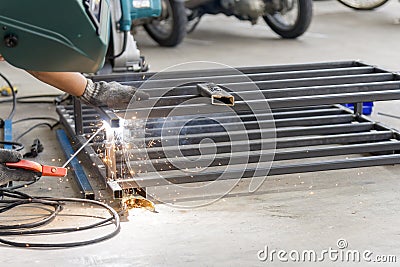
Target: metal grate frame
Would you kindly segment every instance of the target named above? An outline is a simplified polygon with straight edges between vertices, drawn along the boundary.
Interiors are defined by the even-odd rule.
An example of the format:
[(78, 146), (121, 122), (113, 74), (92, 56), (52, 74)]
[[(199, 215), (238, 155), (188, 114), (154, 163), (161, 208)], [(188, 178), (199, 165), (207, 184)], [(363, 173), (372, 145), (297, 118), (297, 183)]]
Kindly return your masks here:
[[(132, 112), (139, 118), (145, 118), (144, 142), (166, 138), (177, 139), (179, 146), (174, 143), (156, 142), (146, 150), (147, 158), (129, 159), (129, 168), (135, 168), (135, 174), (131, 176), (121, 152), (117, 151), (113, 156), (114, 169), (124, 170), (110, 176), (110, 166), (106, 166), (101, 159), (105, 152), (105, 135), (99, 136), (87, 149), (88, 160), (99, 167), (99, 172), (112, 190), (116, 199), (139, 188), (164, 185), (171, 183), (193, 183), (220, 179), (223, 171), (223, 179), (249, 178), (262, 171), (269, 171), (269, 175), (277, 175), (394, 164), (400, 163), (400, 136), (397, 131), (375, 122), (362, 114), (362, 102), (395, 100), (400, 98), (400, 76), (373, 66), (355, 61), (321, 63), (239, 68), (252, 82), (243, 82), (242, 78), (231, 74), (230, 70), (207, 70), (174, 72), (159, 74), (151, 73), (141, 74), (94, 76), (93, 80), (115, 81), (139, 87), (147, 80), (145, 90), (152, 96), (149, 100), (136, 103), (133, 110), (112, 112), (104, 108), (94, 109), (84, 106), (59, 106), (57, 110), (71, 137), (80, 143), (85, 140), (84, 136), (96, 130), (101, 120), (110, 120), (114, 126), (118, 124), (118, 115)], [(232, 113), (217, 112), (202, 102), (189, 101), (197, 98), (196, 84), (200, 81), (210, 81), (225, 87), (236, 86), (240, 92), (231, 92), (237, 99), (234, 107), (235, 121), (231, 121)], [(200, 161), (196, 161), (196, 165), (203, 163), (210, 167), (192, 176), (179, 171), (179, 163), (186, 164), (188, 158), (198, 159), (200, 152), (204, 154)], [(233, 127), (229, 135), (243, 136), (243, 129), (234, 128), (238, 119), (241, 123), (247, 140), (229, 140), (229, 136), (215, 121), (222, 122)], [(206, 136), (214, 141), (218, 153), (207, 154), (207, 144), (198, 145)], [(267, 126), (273, 116), (276, 139), (265, 139), (261, 133), (272, 131)], [(252, 91), (247, 89), (253, 83), (257, 85), (265, 99), (261, 99)], [(343, 103), (356, 103), (354, 112), (340, 105)], [(245, 155), (249, 156), (245, 171), (239, 168), (244, 164), (240, 160)], [(182, 112), (175, 116), (169, 115), (178, 104)], [(167, 153), (181, 153), (183, 157), (169, 158)], [(275, 142), (276, 148), (275, 154), (267, 142)], [(226, 172), (226, 164), (237, 164), (237, 169), (233, 166)], [(178, 121), (183, 122), (184, 127), (175, 127)], [(168, 88), (182, 82), (183, 86)], [(271, 109), (266, 109), (265, 98)], [(208, 116), (199, 117), (200, 112)], [(236, 149), (232, 154), (232, 144)], [(139, 152), (132, 148), (131, 153)], [(249, 102), (253, 110), (249, 111)], [(275, 160), (270, 164), (271, 156)]]

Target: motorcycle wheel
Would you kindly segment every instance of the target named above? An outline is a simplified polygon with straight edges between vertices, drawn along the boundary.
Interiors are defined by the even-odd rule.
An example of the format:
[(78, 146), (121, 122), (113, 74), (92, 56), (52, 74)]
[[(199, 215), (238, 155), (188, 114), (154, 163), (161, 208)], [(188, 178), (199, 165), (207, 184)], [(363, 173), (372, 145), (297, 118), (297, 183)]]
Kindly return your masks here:
[(309, 26), (311, 22), (312, 16), (312, 0), (284, 0), (288, 5), (292, 6), (288, 7), (288, 11), (283, 15), (280, 11), (276, 11), (271, 14), (267, 13), (263, 18), (271, 29), (280, 36), (284, 38), (291, 39), (297, 38), (305, 32)]
[(163, 10), (162, 20), (154, 20), (150, 23), (144, 25), (144, 27), (149, 36), (161, 46), (172, 47), (176, 46), (181, 43), (186, 34), (186, 29), (187, 19), (185, 7), (183, 1), (171, 0), (162, 0)]
[(381, 6), (387, 2), (389, 1), (387, 0), (338, 0), (340, 3), (346, 6), (356, 10), (372, 10), (376, 8)]

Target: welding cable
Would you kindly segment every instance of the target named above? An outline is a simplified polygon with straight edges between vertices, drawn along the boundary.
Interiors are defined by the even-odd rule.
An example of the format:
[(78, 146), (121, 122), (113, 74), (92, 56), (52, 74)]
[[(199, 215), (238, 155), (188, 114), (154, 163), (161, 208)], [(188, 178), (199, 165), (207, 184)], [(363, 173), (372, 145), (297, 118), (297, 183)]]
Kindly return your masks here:
[(8, 117), (8, 120), (12, 120), (13, 117), (16, 111), (16, 107), (17, 101), (14, 87), (13, 86), (9, 80), (1, 73), (0, 74), (0, 75), (5, 82), (7, 83), (11, 90), (12, 94), (12, 103), (13, 103), (11, 111)]
[(124, 31), (123, 34), (123, 44), (121, 52), (118, 54), (117, 55), (108, 57), (108, 59), (114, 60), (115, 59), (119, 57), (126, 51), (128, 39), (128, 31)]
[(20, 151), (24, 149), (26, 147), (21, 143), (13, 141), (0, 141), (0, 144), (3, 145), (11, 145), (13, 150), (18, 151)]
[(3, 197), (8, 197), (20, 199), (21, 200), (0, 200), (0, 203), (7, 204), (2, 208), (0, 208), (0, 213), (3, 213), (14, 208), (18, 206), (30, 204), (39, 204), (47, 206), (53, 207), (54, 209), (50, 214), (43, 219), (32, 223), (28, 223), (22, 224), (21, 223), (13, 225), (0, 225), (0, 236), (8, 232), (3, 230), (12, 230), (8, 233), (14, 233), (17, 229), (34, 228), (46, 225), (55, 219), (56, 215), (62, 210), (62, 206), (60, 203), (53, 201), (45, 201), (38, 199), (32, 198), (25, 194), (19, 195), (17, 191), (8, 189), (9, 188), (5, 188), (1, 190)]
[[(4, 188), (10, 190), (14, 190), (26, 187), (36, 182), (37, 182), (40, 177), (36, 179), (32, 181), (31, 181), (16, 185), (13, 186), (12, 184)], [(1, 196), (1, 191), (0, 194)]]
[[(75, 242), (55, 243), (39, 243), (19, 242), (7, 240), (3, 238), (0, 238), (0, 243), (18, 247), (43, 248), (61, 248), (82, 246), (97, 243), (111, 238), (117, 235), (120, 231), (120, 218), (117, 212), (112, 208), (106, 204), (97, 201), (91, 200), (71, 198), (36, 197), (32, 197), (26, 194), (13, 190), (0, 188), (0, 193), (3, 192), (5, 196), (13, 198), (15, 200), (0, 200), (0, 203), (5, 204), (3, 210), (8, 210), (23, 205), (34, 203), (50, 206), (54, 208), (48, 217), (39, 221), (31, 223), (12, 225), (13, 226), (8, 225), (0, 226), (0, 236), (21, 236), (30, 235), (53, 234), (68, 233), (93, 229), (98, 227), (110, 225), (110, 223), (116, 225), (113, 231), (100, 237), (88, 240)], [(64, 228), (42, 229), (31, 229), (51, 222), (61, 211), (66, 202), (70, 202), (96, 205), (105, 209), (109, 212), (111, 216), (106, 218), (96, 216), (96, 218), (101, 218), (102, 220), (98, 222), (83, 226)], [(63, 216), (77, 216), (67, 214)], [(89, 217), (94, 217), (90, 215)]]
[(31, 127), (27, 130), (18, 136), (15, 140), (17, 142), (24, 136), (36, 128), (43, 126), (47, 126), (48, 127), (52, 130), (58, 125), (59, 125), (59, 122), (58, 122), (54, 124), (53, 125), (48, 123), (39, 123)]
[[(11, 183), (10, 181), (8, 184), (0, 186), (0, 188), (3, 188), (9, 190), (14, 190), (26, 187), (32, 184), (37, 182), (40, 178), (41, 177), (35, 177), (37, 178), (31, 181), (22, 183), (17, 185), (13, 185), (12, 181)], [(0, 200), (3, 200), (4, 198), (4, 196), (2, 192), (0, 192)]]
[[(50, 101), (39, 100), (33, 101), (26, 101), (26, 99), (46, 98), (55, 98), (61, 95), (59, 94), (46, 94), (42, 95), (34, 95), (22, 96), (16, 97), (16, 99), (17, 103), (34, 104), (40, 103), (47, 104), (53, 104), (54, 102), (54, 100)], [(12, 99), (3, 99), (5, 100), (0, 100), (0, 103), (6, 103), (11, 102), (14, 100)]]
[(55, 122), (59, 122), (59, 119), (51, 117), (28, 117), (24, 118), (13, 121), (13, 124), (16, 124), (22, 122), (36, 120), (50, 120)]

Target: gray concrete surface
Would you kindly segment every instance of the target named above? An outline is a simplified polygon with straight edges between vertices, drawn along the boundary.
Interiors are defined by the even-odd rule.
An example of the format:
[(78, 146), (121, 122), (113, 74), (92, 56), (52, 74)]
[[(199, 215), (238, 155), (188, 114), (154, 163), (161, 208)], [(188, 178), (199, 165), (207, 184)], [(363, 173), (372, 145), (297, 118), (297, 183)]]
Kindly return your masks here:
[[(261, 262), (257, 259), (257, 252), (267, 247), (271, 250), (314, 250), (318, 253), (329, 248), (337, 249), (337, 240), (346, 239), (349, 249), (373, 252), (372, 257), (379, 255), (395, 255), (400, 262), (400, 231), (397, 227), (400, 223), (399, 166), (387, 166), (296, 175), (270, 177), (255, 194), (235, 194), (248, 185), (246, 180), (229, 196), (211, 205), (199, 208), (182, 210), (163, 205), (157, 205), (158, 214), (138, 209), (130, 215), (129, 221), (122, 223), (122, 231), (117, 237), (102, 243), (79, 248), (54, 250), (19, 249), (0, 246), (1, 266), (268, 266), (397, 266), (398, 264), (335, 262), (328, 259), (318, 263), (300, 262), (282, 263), (277, 260)], [(358, 59), (394, 71), (400, 70), (398, 45), (400, 40), (398, 20), (400, 4), (394, 0), (374, 12), (355, 12), (334, 1), (317, 1), (314, 6), (315, 15), (311, 27), (307, 33), (297, 40), (282, 40), (263, 24), (252, 27), (246, 23), (222, 16), (206, 17), (197, 30), (187, 38), (180, 47), (173, 49), (160, 48), (142, 32), (138, 33), (137, 39), (139, 46), (154, 70), (161, 70), (177, 64), (192, 61), (212, 61), (234, 66), (263, 65)], [(35, 81), (23, 72), (17, 70), (4, 63), (0, 63), (0, 71), (8, 76), (20, 89), (20, 95), (51, 93), (58, 91)], [(76, 196), (75, 188), (69, 177), (65, 179), (44, 179), (26, 191), (35, 195)], [(42, 162), (65, 161), (53, 132), (41, 127), (22, 140), (28, 144), (38, 135), (44, 140), (46, 152), (37, 160)], [(400, 121), (376, 114), (382, 112), (400, 115), (398, 102), (394, 101), (389, 103), (377, 103), (372, 117), (400, 129)], [(52, 105), (18, 105), (17, 118), (38, 114), (56, 116)], [(68, 208), (73, 212), (92, 212), (88, 207), (75, 206)], [(21, 124), (15, 129), (17, 135), (31, 124)], [(8, 113), (9, 105), (1, 103), (0, 113)], [(66, 224), (62, 218), (55, 222), (57, 226)], [(55, 241), (50, 237), (41, 237), (46, 241)], [(89, 238), (94, 233), (83, 236)]]

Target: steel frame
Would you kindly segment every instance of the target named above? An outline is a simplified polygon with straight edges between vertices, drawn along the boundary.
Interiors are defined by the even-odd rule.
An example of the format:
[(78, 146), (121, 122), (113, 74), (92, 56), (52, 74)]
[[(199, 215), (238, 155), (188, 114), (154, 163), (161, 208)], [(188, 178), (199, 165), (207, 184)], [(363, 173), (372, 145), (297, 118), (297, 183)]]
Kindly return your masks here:
[[(242, 78), (231, 74), (231, 70), (207, 70), (174, 72), (159, 74), (155, 80), (147, 81), (156, 73), (120, 75), (93, 76), (93, 80), (117, 81), (125, 84), (139, 87), (146, 81), (146, 90), (152, 97), (148, 100), (135, 103), (135, 109), (111, 112), (103, 107), (97, 110), (75, 104), (75, 108), (71, 107), (58, 107), (58, 111), (71, 136), (82, 140), (83, 135), (96, 131), (99, 120), (110, 121), (117, 125), (117, 115), (132, 112), (139, 118), (146, 118), (146, 134), (142, 141), (146, 142), (159, 138), (161, 133), (171, 132), (164, 137), (176, 139), (180, 146), (156, 143), (153, 147), (146, 149), (148, 157), (144, 159), (133, 159), (129, 162), (137, 171), (134, 177), (124, 170), (110, 182), (104, 163), (95, 156), (104, 153), (104, 136), (100, 136), (89, 148), (90, 161), (96, 160), (99, 167), (99, 172), (112, 190), (116, 198), (122, 197), (124, 190), (131, 192), (136, 189), (173, 183), (184, 183), (201, 182), (219, 179), (221, 172), (225, 172), (223, 179), (249, 178), (260, 171), (270, 169), (268, 175), (276, 175), (394, 164), (400, 163), (400, 134), (395, 130), (374, 122), (362, 114), (362, 102), (383, 101), (400, 99), (400, 76), (373, 66), (355, 61), (316, 63), (243, 68), (238, 69), (254, 82), (268, 101), (271, 111), (266, 110), (265, 99), (260, 99), (250, 90), (245, 90), (252, 82), (243, 82)], [(227, 87), (235, 85), (241, 92), (229, 92), (236, 97), (234, 111), (246, 129), (248, 143), (237, 140), (230, 142), (226, 134), (215, 123), (215, 119), (232, 127), (231, 135), (240, 137), (243, 133), (230, 122), (232, 115), (219, 112), (208, 104), (192, 102), (185, 104), (187, 100), (195, 100), (197, 96), (196, 84), (199, 80), (212, 82)], [(210, 163), (208, 170), (190, 176), (178, 171), (174, 164), (184, 162), (182, 158), (171, 159), (166, 156), (166, 152), (180, 152), (184, 157), (194, 158), (200, 154), (199, 143), (205, 137), (212, 138), (218, 151), (216, 156), (206, 153), (200, 162)], [(261, 138), (263, 133), (268, 133), (269, 129), (261, 127), (271, 122), (272, 116), (276, 129), (276, 153), (270, 149), (272, 140)], [(121, 158), (121, 152), (116, 151), (114, 161), (121, 170), (126, 169), (126, 163)], [(178, 134), (183, 130), (174, 126), (177, 122), (184, 122), (191, 120), (191, 124), (184, 127), (184, 144)], [(225, 173), (226, 164), (232, 164), (233, 159), (239, 168), (243, 164), (248, 163), (244, 172), (231, 168)], [(165, 119), (178, 104), (181, 110), (181, 115)], [(178, 81), (187, 84), (167, 91), (166, 89)], [(354, 112), (340, 105), (342, 103), (354, 103)], [(251, 152), (231, 152), (231, 145), (240, 150), (250, 148)], [(244, 154), (249, 155), (248, 162), (240, 162)], [(208, 114), (207, 118), (199, 118), (192, 120), (199, 114)], [(249, 111), (249, 102), (256, 111), (256, 115)], [(273, 154), (275, 156), (271, 167), (268, 162)], [(200, 147), (207, 148), (207, 143)], [(195, 168), (189, 164), (188, 168)]]

